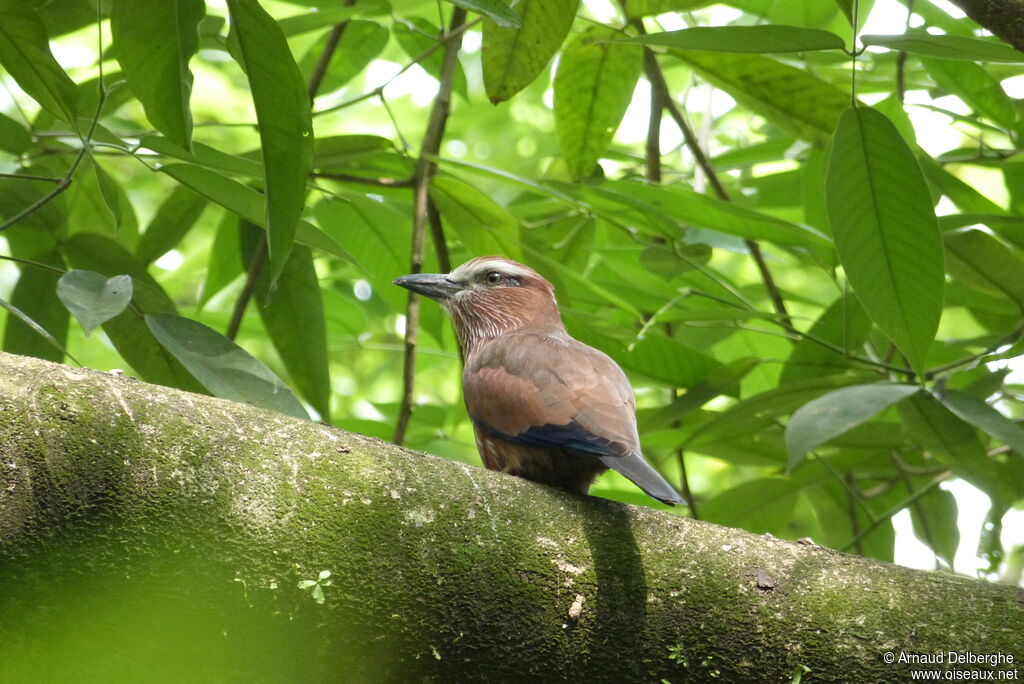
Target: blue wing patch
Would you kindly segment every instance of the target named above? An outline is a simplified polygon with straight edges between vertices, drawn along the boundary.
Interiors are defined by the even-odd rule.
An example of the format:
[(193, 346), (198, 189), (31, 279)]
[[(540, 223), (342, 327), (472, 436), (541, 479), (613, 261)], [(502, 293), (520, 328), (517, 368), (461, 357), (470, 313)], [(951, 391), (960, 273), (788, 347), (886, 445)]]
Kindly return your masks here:
[(622, 456), (630, 452), (624, 445), (593, 434), (574, 421), (564, 425), (551, 425), (533, 426), (523, 432), (513, 435), (506, 434), (474, 418), (473, 423), (493, 436), (510, 442), (527, 446), (553, 448), (565, 448), (601, 456)]

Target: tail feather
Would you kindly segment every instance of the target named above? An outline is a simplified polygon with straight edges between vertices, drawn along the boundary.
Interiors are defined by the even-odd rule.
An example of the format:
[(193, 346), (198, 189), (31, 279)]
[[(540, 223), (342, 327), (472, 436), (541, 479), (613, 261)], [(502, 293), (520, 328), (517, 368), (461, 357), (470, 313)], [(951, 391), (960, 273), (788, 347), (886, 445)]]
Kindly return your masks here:
[(686, 503), (671, 485), (638, 454), (634, 452), (630, 452), (621, 456), (600, 455), (600, 460), (603, 464), (625, 476), (651, 497), (669, 505), (681, 504)]

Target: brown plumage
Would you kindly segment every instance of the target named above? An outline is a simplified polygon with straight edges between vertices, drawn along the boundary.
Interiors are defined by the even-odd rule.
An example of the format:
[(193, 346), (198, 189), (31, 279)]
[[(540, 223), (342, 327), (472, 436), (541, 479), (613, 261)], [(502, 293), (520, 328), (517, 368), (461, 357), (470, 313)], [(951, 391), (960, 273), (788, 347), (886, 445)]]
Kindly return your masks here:
[(673, 488), (643, 460), (636, 427), (635, 404), (631, 387), (618, 365), (609, 356), (570, 337), (562, 322), (551, 284), (528, 266), (494, 256), (475, 258), (447, 274), (415, 274), (399, 278), (394, 283), (441, 302), (454, 322), (464, 358), (463, 387), (467, 409), (473, 421), (478, 449), (486, 466), (539, 482), (586, 493), (595, 477), (610, 467), (626, 476), (652, 497), (669, 504), (683, 502)]

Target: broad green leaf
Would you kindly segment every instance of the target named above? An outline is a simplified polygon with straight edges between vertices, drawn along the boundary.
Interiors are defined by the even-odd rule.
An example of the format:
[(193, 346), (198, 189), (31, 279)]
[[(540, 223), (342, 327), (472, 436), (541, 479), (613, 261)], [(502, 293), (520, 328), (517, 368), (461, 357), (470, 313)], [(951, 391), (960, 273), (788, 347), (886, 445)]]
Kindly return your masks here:
[[(266, 214), (263, 210), (264, 197), (259, 192), (241, 183), (204, 168), (185, 164), (172, 164), (161, 167), (161, 171), (174, 178), (191, 189), (248, 221), (257, 225), (264, 226)], [(357, 263), (349, 253), (336, 242), (316, 227), (301, 218), (296, 227), (296, 241), (309, 247), (320, 250), (352, 263)]]
[[(53, 338), (45, 343), (37, 328), (27, 323), (18, 316), (8, 316), (3, 339), (3, 350), (9, 353), (32, 356), (56, 362), (63, 361), (69, 323), (69, 313), (56, 297), (49, 295), (55, 292), (60, 273), (37, 266), (25, 264), (20, 267), (18, 279), (10, 295), (10, 305), (20, 311)], [(63, 269), (64, 264), (57, 252), (51, 249), (41, 254), (34, 254), (33, 261)]]
[(146, 314), (145, 321), (153, 336), (204, 385), (214, 396), (251, 405), (303, 419), (308, 419), (308, 414), (287, 386), (263, 364), (223, 335), (199, 322), (173, 314)]
[(32, 139), (31, 135), (26, 128), (6, 114), (0, 113), (0, 149), (13, 155), (20, 155), (27, 151), (32, 143)]
[[(442, 30), (425, 19), (418, 17), (402, 17), (393, 24), (392, 31), (400, 47), (412, 59), (416, 59), (429, 50), (436, 47), (441, 39)], [(432, 53), (420, 61), (420, 66), (429, 74), (439, 81), (443, 70), (444, 49), (434, 49)], [(460, 62), (456, 60), (452, 86), (455, 93), (468, 101), (468, 89), (465, 73)]]
[(742, 105), (763, 116), (794, 136), (823, 145), (832, 133), (841, 114), (849, 103), (849, 95), (831, 84), (814, 76), (806, 70), (787, 65), (766, 56), (703, 52), (672, 49), (670, 54), (697, 69), (706, 80), (728, 93)]
[(45, 110), (73, 127), (77, 126), (77, 112), (78, 92), (75, 85), (57, 62), (50, 50), (46, 27), (34, 10), (26, 8), (20, 11), (0, 11), (0, 63), (20, 87)]
[(206, 272), (199, 299), (200, 310), (212, 297), (220, 292), (230, 283), (243, 272), (241, 256), (239, 229), (239, 217), (231, 212), (224, 212), (218, 224), (209, 253)]
[(158, 208), (156, 214), (141, 235), (134, 254), (143, 262), (147, 264), (157, 259), (177, 245), (196, 222), (208, 203), (207, 199), (184, 185), (176, 188)]
[(949, 35), (933, 35), (922, 32), (899, 35), (860, 35), (860, 42), (867, 46), (881, 46), (893, 50), (946, 59), (964, 60), (971, 62), (991, 62), (1024, 63), (1024, 54), (996, 39), (986, 39)]
[(930, 394), (921, 393), (898, 405), (900, 415), (911, 437), (917, 440), (939, 460), (957, 475), (992, 497), (996, 505), (1011, 506), (1016, 496), (1014, 483), (1002, 465), (988, 456), (974, 429), (952, 413)]
[(789, 457), (787, 469), (792, 470), (801, 463), (806, 453), (872, 418), (889, 406), (902, 400), (919, 391), (917, 386), (881, 383), (869, 385), (859, 385), (841, 388), (828, 393), (806, 404), (793, 413), (786, 427), (785, 436)]
[(1006, 210), (946, 169), (929, 155), (920, 152), (917, 158), (920, 165), (929, 184), (935, 187), (940, 193), (945, 195), (963, 212), (988, 214), (993, 215), (1006, 215)]
[[(389, 35), (388, 29), (373, 21), (359, 20), (348, 20), (346, 24), (318, 89), (317, 96), (328, 94), (346, 85), (349, 81), (360, 73), (377, 57), (387, 44)], [(310, 47), (298, 65), (307, 83), (324, 52), (331, 34), (327, 32)]]
[[(330, 380), (324, 312), (319, 282), (310, 249), (298, 244), (293, 249), (285, 267), (272, 291), (268, 274), (264, 270), (256, 283), (257, 309), (269, 336), (295, 386), (317, 412), (321, 420), (330, 422)], [(241, 240), (246, 263), (250, 262), (256, 246), (262, 235), (259, 227), (241, 222)]]
[(503, 0), (448, 0), (461, 8), (484, 15), (496, 23), (499, 27), (510, 28), (520, 28), (523, 24), (518, 14)]
[(191, 57), (197, 52), (199, 41), (198, 26), (205, 14), (205, 3), (201, 0), (160, 0), (156, 2), (139, 2), (135, 0), (114, 0), (111, 12), (111, 28), (115, 53), (131, 89), (142, 105), (147, 117), (157, 129), (177, 144), (185, 148), (190, 148), (192, 129), (190, 98), (193, 79), (188, 67)]
[(780, 378), (780, 385), (786, 385), (792, 382), (849, 370), (850, 364), (843, 352), (854, 352), (864, 344), (871, 327), (871, 321), (856, 298), (852, 296), (844, 296), (837, 299), (824, 311), (807, 332), (793, 347)]
[(974, 287), (979, 287), (986, 291), (1007, 296), (1024, 310), (1024, 261), (997, 239), (988, 233), (978, 230), (966, 230), (944, 234), (947, 258), (947, 265), (951, 275), (958, 280)]
[(482, 56), (483, 80), (488, 98), (496, 104), (507, 100), (527, 86), (539, 75), (562, 44), (570, 29), (579, 4), (579, 0), (523, 0), (513, 9), (521, 19), (523, 28), (504, 28), (490, 20), (484, 20)]
[(193, 142), (190, 150), (180, 147), (165, 137), (154, 135), (144, 136), (140, 141), (140, 147), (176, 159), (192, 163), (230, 174), (257, 179), (262, 179), (264, 174), (262, 165), (259, 161), (242, 156), (225, 153), (202, 143)]
[(753, 53), (757, 54), (814, 51), (821, 50), (843, 50), (845, 46), (843, 39), (833, 33), (818, 29), (778, 25), (696, 27), (667, 32), (646, 34), (627, 39), (620, 42), (640, 43), (675, 48), (717, 52)]
[(928, 189), (912, 152), (891, 122), (883, 115), (868, 107), (849, 108), (841, 118), (834, 136), (826, 183), (826, 197), (836, 250), (851, 286), (869, 316), (905, 356), (918, 373), (923, 372), (926, 355), (937, 330), (943, 303), (944, 272), (942, 244)]
[(356, 6), (329, 6), (325, 3), (317, 2), (315, 11), (283, 18), (277, 22), (285, 36), (292, 37), (329, 26), (348, 21), (353, 21), (353, 17), (364, 16), (387, 15), (390, 10), (389, 2), (361, 0)]
[(951, 411), (963, 420), (1006, 444), (1019, 454), (1024, 455), (1024, 429), (984, 401), (965, 393), (954, 390), (948, 390), (938, 395), (939, 400)]
[(764, 477), (744, 482), (709, 499), (700, 506), (701, 519), (718, 524), (738, 527), (757, 534), (768, 533), (776, 535), (784, 534), (790, 522), (799, 491), (805, 486), (789, 477)]
[(914, 502), (910, 509), (913, 528), (916, 537), (928, 546), (952, 568), (960, 540), (958, 524), (958, 509), (955, 496), (950, 491), (934, 488)]
[(271, 276), (274, 281), (282, 272), (292, 245), (305, 202), (307, 178), (312, 163), (313, 135), (309, 100), (301, 74), (293, 58), (284, 35), (274, 19), (254, 0), (227, 0), (234, 34), (237, 38), (242, 66), (247, 75), (254, 103), (260, 136), (265, 174), (266, 218), (258, 222), (267, 229)]
[(625, 10), (627, 18), (633, 19), (673, 11), (687, 11), (697, 9), (714, 3), (714, 0), (625, 0)]
[(516, 260), (521, 257), (518, 236), (518, 221), (486, 195), (472, 186), (452, 176), (439, 175), (432, 179), (429, 191), (432, 199), (442, 217), (455, 232), (471, 254), (481, 256), (492, 254), (502, 254)]
[(975, 112), (987, 117), (1004, 128), (1009, 129), (1013, 127), (1016, 118), (1015, 103), (1004, 91), (1000, 82), (992, 75), (978, 64), (933, 58), (921, 58), (922, 63), (932, 77), (941, 88), (958, 96)]
[(100, 192), (100, 197), (108, 212), (113, 217), (115, 230), (120, 228), (123, 220), (121, 211), (120, 192), (116, 183), (113, 179), (100, 165), (97, 160), (93, 159), (93, 166), (96, 179)]
[[(62, 342), (58, 340), (47, 330), (35, 320), (6, 300), (0, 298), (0, 307), (8, 312), (8, 326), (17, 323), (26, 328), (49, 344), (53, 352), (58, 354), (58, 360), (62, 360), (64, 355), (68, 353)], [(42, 350), (35, 348), (28, 355), (44, 358)]]
[(56, 290), (59, 299), (81, 324), (85, 337), (89, 337), (93, 329), (123, 312), (131, 301), (133, 293), (132, 278), (127, 275), (119, 275), (108, 278), (92, 271), (70, 270), (59, 279)]
[(630, 103), (643, 64), (643, 48), (607, 42), (619, 34), (615, 31), (596, 26), (575, 38), (562, 52), (554, 82), (554, 106), (556, 127), (560, 148), (572, 176), (577, 179), (589, 176), (611, 141)]
[(344, 244), (362, 266), (377, 295), (395, 310), (404, 308), (407, 297), (404, 291), (392, 285), (394, 279), (408, 270), (408, 256), (411, 246), (409, 226), (411, 219), (407, 214), (400, 213), (388, 205), (359, 196), (344, 198), (334, 198), (319, 202), (314, 209), (315, 216), (325, 232), (337, 241)]
[(687, 388), (695, 386), (723, 368), (721, 364), (710, 356), (680, 342), (660, 336), (651, 335), (631, 345), (619, 341), (593, 331), (589, 326), (572, 323), (569, 330), (574, 337), (603, 351), (628, 370), (637, 372), (671, 387)]
[[(831, 249), (831, 244), (827, 238), (811, 228), (789, 222), (696, 192), (682, 185), (658, 186), (636, 181), (607, 181), (603, 184), (583, 187), (584, 194), (601, 194), (646, 213), (660, 213), (669, 221), (717, 231), (745, 238), (820, 249)], [(675, 237), (676, 229), (668, 236)]]
[[(175, 308), (172, 301), (139, 261), (121, 245), (107, 237), (91, 233), (77, 233), (60, 244), (64, 257), (74, 268), (92, 271), (105, 275), (127, 274), (133, 278), (133, 307), (142, 313), (174, 312)], [(195, 392), (204, 392), (203, 388), (183, 366), (159, 344), (149, 332), (139, 314), (128, 309), (103, 324), (103, 330), (122, 357), (145, 381)]]

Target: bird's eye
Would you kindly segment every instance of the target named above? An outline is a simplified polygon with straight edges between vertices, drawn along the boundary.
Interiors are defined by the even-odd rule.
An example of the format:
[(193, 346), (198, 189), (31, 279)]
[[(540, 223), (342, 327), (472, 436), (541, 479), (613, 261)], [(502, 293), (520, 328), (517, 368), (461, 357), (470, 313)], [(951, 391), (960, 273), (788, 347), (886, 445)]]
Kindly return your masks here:
[(486, 279), (486, 283), (490, 285), (496, 285), (501, 282), (503, 277), (501, 273), (497, 272), (492, 272), (487, 274)]

